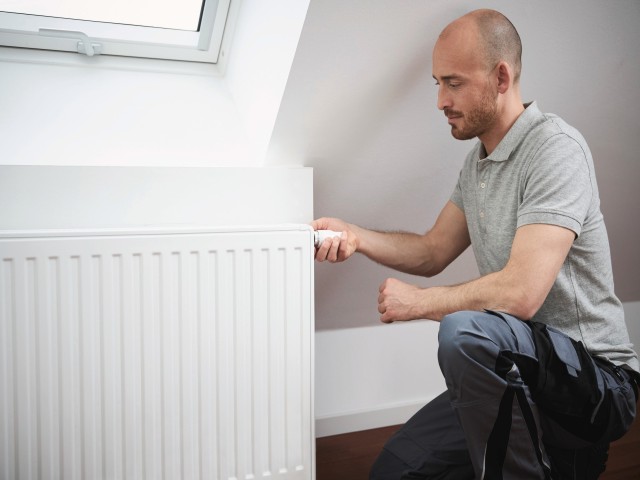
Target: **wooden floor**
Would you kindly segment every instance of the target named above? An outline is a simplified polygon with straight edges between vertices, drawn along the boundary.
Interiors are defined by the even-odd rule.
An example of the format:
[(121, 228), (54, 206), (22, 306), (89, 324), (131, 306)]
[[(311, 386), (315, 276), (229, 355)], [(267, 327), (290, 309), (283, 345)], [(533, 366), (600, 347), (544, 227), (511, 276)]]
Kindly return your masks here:
[[(370, 467), (387, 439), (400, 427), (393, 426), (378, 429), (320, 438), (316, 440), (317, 475), (316, 480), (367, 480)], [(622, 438), (611, 444), (607, 469), (599, 480), (640, 480), (640, 418), (637, 418), (631, 430)]]

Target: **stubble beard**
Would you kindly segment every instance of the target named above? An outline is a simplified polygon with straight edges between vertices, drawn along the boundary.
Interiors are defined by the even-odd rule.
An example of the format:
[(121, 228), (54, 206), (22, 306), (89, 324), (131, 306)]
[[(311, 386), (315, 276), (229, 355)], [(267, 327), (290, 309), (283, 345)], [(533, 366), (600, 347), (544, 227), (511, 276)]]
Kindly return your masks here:
[[(497, 92), (492, 92), (488, 87), (483, 94), (478, 105), (466, 114), (462, 114), (462, 126), (451, 125), (451, 133), (453, 137), (459, 140), (468, 140), (480, 136), (490, 128), (495, 122), (497, 115)], [(451, 115), (456, 116), (461, 114), (461, 112), (449, 111), (444, 111), (447, 116)]]

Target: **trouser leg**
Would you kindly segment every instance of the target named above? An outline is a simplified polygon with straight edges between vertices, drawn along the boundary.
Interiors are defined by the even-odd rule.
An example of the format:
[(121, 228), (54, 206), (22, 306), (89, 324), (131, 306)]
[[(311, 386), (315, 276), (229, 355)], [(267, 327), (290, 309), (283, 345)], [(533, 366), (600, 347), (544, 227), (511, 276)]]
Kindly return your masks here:
[(549, 465), (542, 443), (539, 415), (528, 388), (522, 381), (518, 368), (509, 358), (510, 353), (535, 360), (535, 349), (529, 328), (524, 322), (509, 316), (499, 317), (485, 312), (458, 312), (444, 318), (440, 326), (438, 359), (447, 384), (452, 406), (458, 417), (466, 438), (470, 457), (477, 478), (530, 479), (542, 479), (548, 475)]
[(386, 444), (371, 470), (370, 480), (434, 479), (466, 480), (473, 479), (474, 475), (467, 449), (466, 441), (455, 414), (451, 407), (448, 392), (444, 392), (414, 415)]
[[(523, 331), (521, 343), (503, 320), (492, 315), (475, 312), (464, 312), (450, 316), (441, 324), (439, 338), (440, 343), (439, 356), (449, 390), (421, 409), (387, 444), (372, 469), (370, 480), (431, 479), (462, 479), (482, 478), (485, 448), (497, 416), (501, 399), (507, 387), (507, 381), (495, 375), (496, 360), (501, 350), (490, 338), (495, 337), (514, 351), (522, 350), (533, 357), (535, 352), (530, 336)], [(514, 435), (507, 443), (511, 459), (505, 463), (505, 475), (499, 478), (535, 479), (545, 477), (536, 455), (522, 415), (518, 414), (512, 420)], [(532, 402), (515, 369), (510, 376), (510, 382), (525, 390), (526, 402)], [(462, 326), (462, 318), (467, 322), (472, 319), (472, 328)], [(465, 354), (464, 349), (474, 352), (475, 360)], [(518, 400), (513, 396), (513, 408), (518, 409)], [(515, 329), (519, 331), (520, 327), (529, 328), (524, 325), (515, 325)], [(484, 335), (481, 327), (485, 323)], [(510, 476), (510, 470), (517, 472)], [(519, 466), (524, 461), (525, 467)], [(465, 359), (456, 358), (462, 355)]]

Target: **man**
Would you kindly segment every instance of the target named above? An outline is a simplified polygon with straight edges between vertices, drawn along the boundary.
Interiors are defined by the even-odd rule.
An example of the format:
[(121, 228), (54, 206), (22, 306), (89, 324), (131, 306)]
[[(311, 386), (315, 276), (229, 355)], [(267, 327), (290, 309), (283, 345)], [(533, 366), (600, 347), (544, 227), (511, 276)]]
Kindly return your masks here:
[[(469, 246), (473, 247), (481, 277), (461, 285), (421, 288), (390, 278), (381, 285), (378, 300), (382, 323), (425, 318), (440, 321), (438, 358), (448, 390), (422, 409), (387, 444), (372, 469), (371, 479), (430, 478), (499, 478), (510, 479), (561, 478), (596, 478), (604, 469), (609, 442), (625, 433), (635, 415), (638, 361), (628, 338), (622, 307), (614, 293), (608, 240), (600, 209), (591, 154), (582, 136), (558, 117), (541, 113), (535, 103), (523, 105), (520, 92), (521, 45), (518, 33), (506, 17), (492, 10), (475, 10), (444, 28), (433, 49), (433, 76), (438, 86), (438, 108), (445, 113), (455, 139), (480, 139), (467, 158), (450, 201), (444, 207), (434, 225), (425, 235), (371, 231), (330, 217), (313, 221), (313, 228), (343, 231), (341, 237), (325, 240), (316, 252), (317, 261), (343, 261), (357, 251), (380, 263), (403, 272), (431, 276), (442, 271)], [(536, 380), (541, 373), (548, 387)]]

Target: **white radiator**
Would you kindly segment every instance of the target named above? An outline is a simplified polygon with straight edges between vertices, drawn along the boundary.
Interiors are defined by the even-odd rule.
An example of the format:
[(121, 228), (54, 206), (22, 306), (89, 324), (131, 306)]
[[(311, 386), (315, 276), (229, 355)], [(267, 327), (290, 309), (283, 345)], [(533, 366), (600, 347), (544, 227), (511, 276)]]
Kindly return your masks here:
[(179, 231), (144, 230), (133, 232), (1, 233), (0, 239), (0, 479), (76, 479), (187, 480), (314, 479), (313, 378), (313, 249), (312, 230), (302, 225), (260, 229)]

